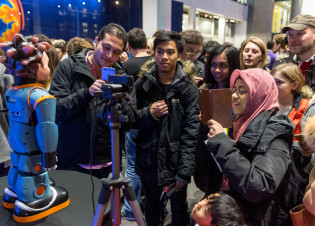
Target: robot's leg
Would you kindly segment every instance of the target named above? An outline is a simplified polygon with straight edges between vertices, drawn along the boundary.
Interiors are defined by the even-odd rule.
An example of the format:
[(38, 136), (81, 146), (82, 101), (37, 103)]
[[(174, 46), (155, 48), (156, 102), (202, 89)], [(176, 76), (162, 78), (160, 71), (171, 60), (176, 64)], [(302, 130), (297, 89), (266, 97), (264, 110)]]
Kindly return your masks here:
[(37, 201), (31, 202), (25, 203), (27, 202), (22, 202), (18, 200), (15, 203), (14, 212), (13, 216), (15, 221), (23, 223), (32, 222), (43, 218), (68, 206), (70, 201), (68, 192), (64, 189), (56, 186), (57, 187), (51, 187), (51, 191), (49, 195)]
[(15, 191), (18, 199), (15, 202), (14, 211), (13, 209), (14, 220), (18, 222), (30, 222), (38, 220), (47, 216), (69, 205), (69, 196), (67, 191), (63, 188), (50, 186), (50, 182), (47, 171), (43, 169), (42, 164), (41, 155), (20, 155), (19, 159), (18, 168), (18, 176), (16, 182)]
[(9, 187), (7, 188), (5, 188), (3, 196), (3, 204), (4, 208), (9, 209), (13, 209), (15, 204), (14, 204), (17, 199), (17, 196), (15, 192), (16, 183), (19, 171), (18, 170), (19, 155), (13, 152), (10, 153), (11, 157), (11, 162), (12, 166), (10, 168), (8, 176), (8, 183)]

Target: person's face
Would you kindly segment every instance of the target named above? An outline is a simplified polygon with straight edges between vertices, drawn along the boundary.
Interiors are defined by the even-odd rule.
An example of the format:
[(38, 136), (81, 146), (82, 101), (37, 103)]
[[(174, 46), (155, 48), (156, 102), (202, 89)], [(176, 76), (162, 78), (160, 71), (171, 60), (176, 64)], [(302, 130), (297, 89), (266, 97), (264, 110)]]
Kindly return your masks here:
[(119, 59), (120, 56), (123, 51), (124, 47), (124, 43), (121, 39), (114, 35), (106, 34), (102, 40), (98, 40), (97, 37), (95, 41), (95, 46), (93, 58), (99, 67), (110, 67), (114, 65)]
[(257, 67), (257, 66), (262, 59), (262, 53), (258, 45), (257, 45), (254, 43), (250, 42), (246, 44), (243, 51), (243, 61), (247, 69), (248, 68), (253, 68)]
[(220, 53), (222, 54), (217, 55), (212, 58), (211, 65), (211, 73), (216, 81), (217, 83), (221, 83), (226, 82), (229, 78), (229, 65), (226, 54), (224, 53)]
[(58, 54), (59, 61), (62, 57), (63, 55), (61, 48), (55, 48)]
[(283, 76), (281, 72), (277, 71), (273, 76), (274, 79), (278, 89), (278, 99), (280, 100), (284, 100), (289, 97), (292, 97), (292, 90), (294, 90), (297, 88), (295, 83), (292, 82), (284, 76)]
[(37, 73), (37, 81), (43, 81), (47, 79), (50, 73), (50, 68), (48, 66), (49, 59), (46, 53), (47, 52), (43, 52), (43, 56), (42, 57), (41, 62), (38, 66)]
[(206, 198), (202, 200), (195, 205), (192, 211), (192, 216), (195, 221), (200, 225), (198, 226), (211, 226), (212, 217), (209, 208), (209, 203), (208, 205), (209, 200)]
[(280, 50), (280, 48), (281, 44), (276, 42), (275, 40), (274, 43), (272, 50), (274, 52), (279, 52)]
[(293, 53), (298, 55), (302, 55), (310, 51), (315, 50), (315, 34), (314, 29), (309, 28), (299, 31), (293, 29), (289, 29), (288, 34), (288, 41), (290, 48)]
[(193, 64), (196, 60), (196, 58), (200, 56), (202, 48), (202, 46), (197, 44), (189, 44), (189, 43), (184, 46), (184, 49), (182, 57), (183, 60), (191, 61)]
[(233, 112), (237, 115), (239, 115), (243, 113), (246, 107), (247, 103), (249, 89), (245, 82), (241, 79), (237, 79), (235, 82), (235, 83), (232, 90), (232, 102)]
[(155, 60), (158, 67), (158, 71), (164, 73), (174, 73), (175, 75), (176, 66), (177, 62), (181, 59), (181, 54), (179, 54), (176, 45), (177, 44), (173, 41), (167, 41), (160, 43), (156, 48), (154, 55)]

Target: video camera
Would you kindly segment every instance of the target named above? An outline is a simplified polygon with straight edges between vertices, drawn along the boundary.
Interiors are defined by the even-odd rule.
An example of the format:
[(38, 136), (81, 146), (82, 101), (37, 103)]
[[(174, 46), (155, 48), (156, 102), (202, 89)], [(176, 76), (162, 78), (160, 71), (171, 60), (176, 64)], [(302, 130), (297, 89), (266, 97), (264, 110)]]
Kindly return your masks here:
[(132, 76), (114, 74), (116, 75), (108, 75), (108, 79), (107, 83), (108, 84), (102, 85), (101, 90), (102, 88), (102, 93), (101, 95), (103, 100), (118, 100), (124, 98), (126, 94), (132, 87), (134, 82)]

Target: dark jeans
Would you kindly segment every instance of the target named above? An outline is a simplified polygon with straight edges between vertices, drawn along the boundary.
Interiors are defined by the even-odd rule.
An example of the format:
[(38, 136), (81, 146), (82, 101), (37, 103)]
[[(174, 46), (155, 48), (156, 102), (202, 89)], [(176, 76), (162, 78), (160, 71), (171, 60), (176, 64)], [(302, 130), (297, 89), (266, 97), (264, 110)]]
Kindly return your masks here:
[[(162, 191), (162, 187), (154, 183), (145, 180), (141, 180), (144, 189), (145, 197), (145, 218), (148, 226), (158, 226), (160, 219), (160, 198)], [(170, 198), (172, 217), (172, 225), (177, 226), (185, 226), (186, 224), (187, 208), (185, 203), (187, 194), (187, 185), (180, 190), (172, 194)]]

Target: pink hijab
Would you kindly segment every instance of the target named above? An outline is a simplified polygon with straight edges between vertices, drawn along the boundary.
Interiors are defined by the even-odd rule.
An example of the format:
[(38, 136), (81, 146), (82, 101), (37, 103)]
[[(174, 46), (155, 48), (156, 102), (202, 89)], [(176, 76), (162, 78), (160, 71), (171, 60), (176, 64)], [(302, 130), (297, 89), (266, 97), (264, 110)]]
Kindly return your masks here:
[(245, 70), (234, 70), (231, 76), (230, 83), (231, 90), (235, 83), (236, 79), (240, 76), (249, 88), (248, 98), (245, 110), (241, 114), (237, 116), (233, 124), (233, 130), (234, 140), (237, 141), (251, 121), (258, 115), (262, 112), (276, 108), (279, 109), (278, 100), (278, 90), (274, 80), (270, 73), (260, 68), (253, 68)]

